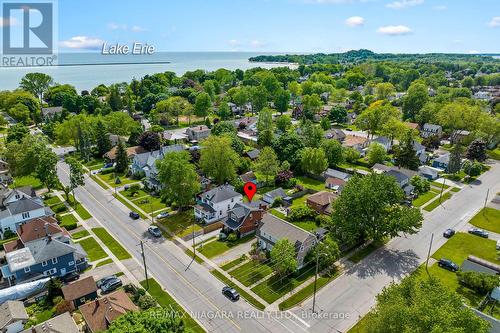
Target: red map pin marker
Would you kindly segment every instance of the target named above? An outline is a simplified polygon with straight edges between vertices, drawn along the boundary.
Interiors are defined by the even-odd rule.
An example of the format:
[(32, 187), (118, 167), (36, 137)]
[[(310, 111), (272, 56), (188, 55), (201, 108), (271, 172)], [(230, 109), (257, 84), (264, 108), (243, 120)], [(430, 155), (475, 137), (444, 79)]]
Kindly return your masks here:
[(252, 182), (247, 182), (246, 184), (245, 182), (243, 189), (249, 201), (251, 201), (257, 190), (256, 185)]

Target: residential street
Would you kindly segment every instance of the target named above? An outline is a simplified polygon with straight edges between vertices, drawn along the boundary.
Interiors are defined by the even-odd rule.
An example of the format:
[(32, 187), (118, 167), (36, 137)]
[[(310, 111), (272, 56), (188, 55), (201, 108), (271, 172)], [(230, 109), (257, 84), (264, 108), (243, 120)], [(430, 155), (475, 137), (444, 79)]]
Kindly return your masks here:
[[(319, 319), (315, 318), (305, 321), (310, 324), (310, 332), (345, 332), (356, 323), (358, 319), (366, 314), (375, 303), (375, 296), (390, 282), (399, 280), (414, 270), (425, 261), (429, 247), (432, 233), (434, 236), (431, 254), (445, 243), (446, 239), (442, 237), (442, 232), (447, 228), (452, 228), (458, 231), (466, 231), (469, 227), (468, 220), (476, 214), (484, 205), (488, 188), (490, 189), (489, 196), (490, 201), (500, 189), (500, 163), (491, 164), (491, 170), (482, 175), (473, 184), (467, 185), (441, 206), (428, 213), (424, 213), (424, 220), (422, 228), (418, 234), (401, 237), (392, 240), (383, 248), (377, 250), (320, 291), (316, 300), (317, 312), (326, 316)], [(298, 308), (292, 311), (299, 316), (305, 312), (310, 313), (312, 306), (312, 298)]]
[[(221, 290), (224, 284), (211, 275), (206, 268), (190, 260), (176, 244), (163, 238), (154, 240), (147, 232), (148, 222), (141, 220), (133, 220), (128, 217), (129, 210), (111, 195), (92, 180), (86, 175), (85, 180), (86, 184), (75, 191), (76, 197), (102, 226), (106, 228), (133, 256), (142, 267), (142, 260), (139, 244), (141, 239), (145, 241), (145, 250), (148, 272), (189, 312), (210, 332), (299, 332), (308, 331), (306, 324), (286, 313), (290, 318), (283, 318), (279, 319), (264, 317), (262, 312), (256, 310), (242, 299), (235, 304), (222, 295)], [(63, 183), (68, 184), (69, 180), (68, 174), (69, 168), (64, 162), (58, 162), (58, 173)]]

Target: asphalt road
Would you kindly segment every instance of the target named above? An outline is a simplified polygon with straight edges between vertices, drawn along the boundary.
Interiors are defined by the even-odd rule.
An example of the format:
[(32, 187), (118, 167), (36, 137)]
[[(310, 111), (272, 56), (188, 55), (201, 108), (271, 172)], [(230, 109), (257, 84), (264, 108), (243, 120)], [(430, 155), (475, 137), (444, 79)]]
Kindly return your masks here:
[[(459, 192), (453, 193), (453, 197), (431, 212), (424, 214), (425, 220), (419, 233), (393, 239), (384, 247), (374, 252), (357, 265), (348, 270), (341, 276), (321, 290), (317, 297), (316, 310), (322, 318), (312, 318), (304, 320), (310, 325), (310, 332), (345, 332), (351, 327), (375, 305), (375, 296), (387, 285), (393, 281), (398, 281), (413, 271), (425, 261), (428, 252), (432, 234), (434, 234), (431, 254), (447, 241), (441, 234), (447, 228), (463, 231), (468, 229), (468, 220), (476, 214), (484, 205), (488, 188), (490, 200), (500, 189), (500, 164), (496, 163), (474, 183), (466, 186)], [(300, 307), (293, 310), (294, 314), (310, 313), (313, 301), (309, 300)]]
[[(101, 225), (107, 229), (133, 256), (143, 268), (139, 244), (141, 240), (145, 242), (144, 246), (149, 275), (153, 276), (187, 311), (193, 314), (208, 332), (307, 332), (308, 326), (289, 312), (283, 313), (264, 313), (256, 310), (242, 299), (237, 302), (232, 302), (222, 295), (221, 291), (223, 284), (209, 273), (208, 269), (190, 260), (177, 245), (163, 238), (157, 239), (151, 238), (147, 232), (148, 222), (143, 220), (133, 220), (128, 217), (129, 210), (111, 195), (92, 180), (86, 175), (85, 186), (76, 189), (75, 196)], [(59, 177), (65, 185), (69, 183), (68, 173), (70, 168), (64, 163), (59, 161), (58, 168)]]

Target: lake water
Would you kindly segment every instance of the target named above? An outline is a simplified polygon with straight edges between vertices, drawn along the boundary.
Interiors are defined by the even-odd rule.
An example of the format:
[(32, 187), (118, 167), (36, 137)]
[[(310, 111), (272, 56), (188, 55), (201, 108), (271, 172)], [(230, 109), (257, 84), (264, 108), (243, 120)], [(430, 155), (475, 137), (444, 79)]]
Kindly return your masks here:
[(151, 55), (102, 55), (98, 53), (60, 53), (58, 63), (63, 66), (14, 68), (0, 67), (0, 90), (11, 90), (17, 88), (22, 77), (28, 72), (40, 72), (45, 73), (53, 77), (55, 82), (63, 84), (67, 83), (76, 87), (77, 91), (90, 90), (101, 83), (107, 85), (120, 82), (129, 82), (134, 78), (139, 79), (145, 75), (168, 71), (174, 71), (178, 76), (193, 70), (200, 69), (211, 71), (221, 68), (232, 70), (237, 69), (246, 69), (259, 66), (265, 68), (280, 66), (286, 66), (286, 64), (254, 63), (249, 62), (248, 58), (265, 53), (235, 52), (158, 52)]

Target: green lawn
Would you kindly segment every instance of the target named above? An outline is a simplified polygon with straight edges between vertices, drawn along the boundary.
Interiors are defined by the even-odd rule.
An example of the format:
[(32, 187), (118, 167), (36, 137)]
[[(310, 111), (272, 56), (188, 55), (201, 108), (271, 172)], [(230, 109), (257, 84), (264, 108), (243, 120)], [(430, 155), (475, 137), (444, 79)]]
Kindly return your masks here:
[(113, 196), (128, 208), (132, 211), (134, 211), (138, 213), (142, 219), (146, 219), (146, 217), (144, 214), (137, 210), (137, 208), (133, 207), (130, 203), (120, 196), (116, 194), (113, 194)]
[(107, 185), (99, 178), (95, 175), (92, 175), (91, 178), (99, 185), (104, 189), (107, 190), (109, 189)]
[(67, 214), (60, 217), (60, 226), (66, 228), (70, 228), (74, 229), (77, 227), (71, 227), (77, 225), (77, 221), (78, 222), (76, 218), (73, 214), (69, 213), (71, 214)]
[(321, 181), (306, 177), (302, 176), (298, 176), (300, 177), (296, 177), (298, 185), (302, 185), (304, 188), (308, 188), (313, 190), (320, 191), (325, 190), (325, 183)]
[(166, 207), (165, 203), (162, 203), (160, 198), (148, 195), (145, 197), (140, 197), (131, 200), (135, 205), (139, 207), (144, 211), (148, 213), (149, 213), (162, 209), (166, 208)]
[(74, 208), (77, 214), (84, 220), (86, 220), (92, 218), (92, 215), (79, 203), (77, 203), (75, 208)]
[[(183, 314), (182, 318), (186, 328), (195, 332), (205, 333), (205, 331), (179, 304), (165, 291), (162, 288), (156, 281), (154, 278), (148, 279), (149, 283), (149, 287), (148, 291), (151, 296), (157, 301), (160, 306), (171, 309), (176, 313), (181, 313)], [(146, 288), (147, 284), (146, 280), (139, 282), (143, 288)]]
[(193, 233), (193, 231), (196, 232), (200, 230), (202, 230), (202, 228), (200, 225), (196, 224), (188, 226), (186, 229), (185, 229), (176, 235), (181, 238), (182, 238), (188, 235)]
[(141, 188), (138, 192), (133, 195), (127, 190), (122, 190), (118, 192), (128, 199), (132, 200), (138, 198), (150, 195), (142, 189)]
[(72, 238), (75, 240), (85, 237), (89, 236), (91, 234), (86, 230), (82, 230), (77, 232), (76, 232), (72, 234)]
[(26, 186), (32, 186), (35, 190), (40, 189), (44, 186), (43, 185), (36, 177), (30, 175), (26, 176), (14, 177), (14, 179), (13, 183), (9, 185), (10, 188), (14, 188)]
[(224, 271), (228, 271), (232, 269), (234, 267), (244, 262), (248, 259), (245, 255), (245, 257), (242, 256), (227, 263), (221, 266), (221, 267)]
[[(314, 281), (305, 287), (294, 294), (289, 298), (285, 300), (279, 304), (279, 309), (282, 311), (289, 309), (298, 304), (302, 302), (308, 298), (313, 295), (314, 289)], [(329, 276), (318, 276), (316, 287), (318, 291), (319, 290), (333, 280), (339, 275), (339, 270), (333, 274)]]
[(445, 258), (449, 259), (460, 265), (469, 255), (473, 255), (495, 263), (500, 264), (496, 251), (496, 242), (493, 240), (482, 238), (471, 234), (458, 232), (452, 237), (438, 250), (431, 256), (436, 259)]
[(438, 195), (438, 193), (431, 191), (429, 191), (419, 196), (412, 202), (413, 206), (417, 207), (421, 207), (422, 206), (426, 203), (434, 198)]
[(131, 256), (113, 237), (103, 228), (92, 228), (92, 230), (96, 235), (109, 249), (119, 260), (123, 260), (131, 258)]
[(182, 233), (188, 228), (192, 226), (195, 218), (194, 215), (193, 210), (189, 210), (185, 211), (179, 212), (172, 214), (166, 218), (156, 221), (168, 229), (172, 233), (177, 235)]
[(444, 184), (444, 186), (442, 182), (433, 181), (435, 182), (430, 183), (433, 185), (439, 188), (439, 189), (444, 188), (442, 189), (447, 189), (451, 186)]
[(290, 222), (298, 227), (310, 232), (311, 232), (315, 231), (318, 227), (315, 221), (301, 221), (297, 222)]
[(212, 258), (221, 254), (229, 250), (233, 247), (254, 239), (254, 235), (248, 235), (233, 242), (223, 241), (218, 240), (210, 242), (211, 243), (204, 244), (202, 248), (198, 250), (199, 252), (208, 258)]
[(49, 206), (53, 206), (62, 202), (57, 196), (53, 196), (44, 200), (45, 205)]
[(237, 290), (241, 297), (243, 298), (252, 305), (256, 308), (260, 310), (264, 310), (265, 309), (265, 305), (261, 303), (251, 295), (244, 290), (239, 287), (233, 282), (225, 276), (218, 271), (217, 270), (213, 270), (210, 272), (225, 284)]
[(276, 209), (272, 208), (270, 212), (277, 217), (278, 217), (284, 220), (288, 220), (286, 215), (282, 213)]
[(107, 258), (109, 259), (106, 259), (102, 261), (101, 261), (95, 265), (96, 269), (98, 267), (104, 266), (108, 264), (113, 263), (113, 260), (111, 258)]
[(424, 210), (429, 212), (433, 210), (439, 206), (441, 204), (452, 197), (452, 193), (448, 192), (442, 195), (441, 199), (437, 198), (432, 202), (423, 208)]
[(479, 212), (471, 219), (469, 223), (477, 227), (485, 229), (496, 233), (500, 233), (500, 210), (495, 209), (490, 207), (486, 207)]
[(488, 150), (487, 153), (489, 157), (496, 160), (500, 160), (500, 148), (497, 148), (493, 150)]
[[(188, 257), (193, 258), (193, 254), (195, 254), (191, 251), (193, 250), (187, 249), (186, 248), (185, 253)], [(202, 260), (199, 256), (195, 255), (194, 258), (194, 259), (197, 263), (202, 264), (204, 263), (203, 258)]]
[[(111, 173), (105, 174), (101, 174), (97, 175), (98, 178), (112, 187), (119, 186), (123, 186), (128, 184), (137, 183), (138, 181), (139, 180), (128, 178), (125, 174), (121, 173), (116, 174), (112, 172)], [(116, 177), (119, 177), (121, 182), (120, 184), (115, 184)]]
[(86, 252), (88, 256), (89, 261), (94, 261), (105, 258), (108, 256), (105, 252), (93, 237), (90, 237), (85, 239), (78, 242), (76, 243), (81, 245)]
[(380, 242), (372, 242), (366, 246), (362, 248), (356, 252), (351, 256), (349, 258), (350, 261), (356, 263), (360, 262), (363, 259), (377, 249), (381, 247), (386, 243), (382, 241), (378, 241)]
[(273, 272), (272, 268), (267, 264), (263, 264), (256, 260), (252, 260), (249, 262), (244, 264), (233, 270), (228, 273), (235, 278), (247, 287), (261, 280)]
[(272, 276), (258, 285), (254, 286), (251, 290), (258, 295), (263, 299), (270, 304), (276, 301), (276, 300), (290, 292), (306, 281), (308, 279), (313, 276), (315, 272), (315, 268), (311, 266), (307, 266), (296, 272), (294, 276), (287, 276), (284, 278), (280, 278), (276, 276)]
[(347, 333), (367, 333), (368, 331), (368, 322), (370, 313), (368, 313), (368, 314), (361, 318), (356, 324), (356, 325), (351, 328)]

